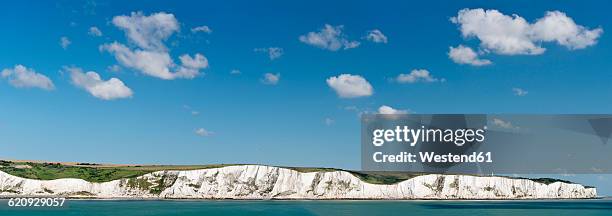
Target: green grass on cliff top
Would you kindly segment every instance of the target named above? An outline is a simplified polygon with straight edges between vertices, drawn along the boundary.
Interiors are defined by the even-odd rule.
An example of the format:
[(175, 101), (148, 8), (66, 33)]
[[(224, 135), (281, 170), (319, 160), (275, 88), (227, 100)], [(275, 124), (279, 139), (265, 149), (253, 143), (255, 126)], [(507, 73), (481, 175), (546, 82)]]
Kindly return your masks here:
[[(76, 178), (85, 180), (91, 182), (105, 182), (125, 178), (133, 178), (156, 171), (171, 170), (189, 170), (215, 168), (238, 165), (245, 165), (243, 164), (226, 164), (204, 165), (106, 165), (86, 163), (63, 164), (61, 163), (24, 162), (0, 160), (0, 170), (9, 174), (16, 176), (30, 179), (47, 180), (66, 178)], [(374, 184), (394, 184), (426, 173), (394, 172), (361, 172), (329, 168), (291, 167), (282, 167), (300, 172), (322, 172), (345, 171), (350, 173), (366, 182)], [(556, 182), (572, 183), (564, 180), (545, 178), (542, 179), (530, 179), (537, 182), (548, 184)]]

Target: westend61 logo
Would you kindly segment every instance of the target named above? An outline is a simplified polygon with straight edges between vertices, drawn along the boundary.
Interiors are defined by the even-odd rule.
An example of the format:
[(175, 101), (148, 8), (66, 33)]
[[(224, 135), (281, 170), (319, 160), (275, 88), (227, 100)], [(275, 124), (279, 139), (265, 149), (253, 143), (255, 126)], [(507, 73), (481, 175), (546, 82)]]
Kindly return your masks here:
[(396, 171), (479, 174), (501, 173), (514, 174), (553, 174), (612, 173), (612, 138), (612, 115), (518, 115), (450, 114), (418, 115), (420, 114), (400, 115), (364, 114), (362, 118), (361, 141), (362, 171)]

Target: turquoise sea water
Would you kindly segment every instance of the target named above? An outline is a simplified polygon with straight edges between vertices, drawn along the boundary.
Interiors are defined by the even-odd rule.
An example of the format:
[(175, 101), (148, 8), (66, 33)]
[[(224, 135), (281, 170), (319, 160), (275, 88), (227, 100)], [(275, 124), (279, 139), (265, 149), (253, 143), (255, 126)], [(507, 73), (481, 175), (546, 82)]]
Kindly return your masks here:
[(212, 201), (190, 200), (148, 201), (89, 200), (66, 200), (66, 206), (59, 208), (22, 208), (8, 207), (7, 200), (0, 200), (0, 215), (22, 215), (26, 216), (39, 215), (106, 215), (121, 216), (144, 215), (284, 215), (369, 215), (427, 215), (431, 216), (440, 215), (494, 215), (498, 216), (515, 215), (588, 216), (612, 216), (612, 200), (607, 199), (599, 200), (564, 200), (518, 201)]

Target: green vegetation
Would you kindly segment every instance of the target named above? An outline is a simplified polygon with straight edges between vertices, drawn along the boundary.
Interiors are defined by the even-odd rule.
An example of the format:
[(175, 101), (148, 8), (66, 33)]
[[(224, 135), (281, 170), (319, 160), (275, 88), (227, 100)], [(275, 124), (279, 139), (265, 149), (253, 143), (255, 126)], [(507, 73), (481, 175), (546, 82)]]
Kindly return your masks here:
[(308, 167), (281, 167), (284, 168), (289, 169), (304, 173), (315, 172), (327, 172), (342, 171), (341, 169), (327, 168)]
[(113, 166), (85, 163), (81, 163), (73, 165), (68, 165), (57, 163), (14, 162), (12, 161), (0, 160), (0, 170), (9, 174), (25, 178), (43, 180), (50, 180), (64, 178), (74, 178), (83, 179), (90, 182), (105, 182), (125, 178), (133, 178), (156, 171), (167, 170), (188, 170), (212, 168), (217, 168), (227, 166), (223, 164), (215, 165), (172, 165), (168, 166), (162, 165), (138, 166)]
[[(107, 165), (92, 163), (78, 163), (72, 164), (23, 162), (0, 160), (0, 170), (12, 175), (30, 179), (49, 180), (64, 178), (76, 178), (83, 179), (90, 182), (105, 182), (125, 178), (127, 178), (127, 185), (134, 188), (139, 188), (145, 190), (150, 190), (151, 193), (159, 193), (171, 185), (176, 181), (176, 177), (163, 175), (158, 181), (151, 183), (143, 179), (135, 178), (149, 173), (166, 170), (188, 170), (218, 168), (229, 166), (244, 165), (248, 164), (224, 164), (202, 165)], [(373, 184), (393, 184), (422, 175), (427, 173), (401, 172), (372, 172), (356, 171), (328, 168), (304, 167), (282, 167), (304, 173), (313, 172), (326, 172), (345, 171), (350, 173), (365, 182)], [(507, 177), (518, 179), (528, 179), (539, 183), (550, 184), (555, 182), (572, 183), (572, 182), (559, 179), (547, 178), (541, 178), (531, 179), (527, 178)], [(591, 186), (584, 186), (588, 188)]]
[(423, 175), (423, 173), (405, 172), (374, 172), (356, 171), (339, 169), (331, 168), (303, 167), (282, 167), (284, 168), (291, 169), (296, 171), (305, 173), (312, 172), (326, 172), (345, 171), (350, 173), (361, 180), (368, 183), (375, 184), (394, 184), (418, 176)]
[(559, 182), (571, 184), (575, 184), (573, 182), (565, 180), (550, 178), (530, 178), (530, 180), (540, 183), (546, 184), (547, 185), (552, 183)]
[(375, 184), (393, 184), (401, 182), (424, 174), (423, 173), (405, 172), (365, 172), (347, 171), (349, 172), (363, 181), (368, 183)]
[(175, 182), (177, 178), (177, 176), (175, 175), (163, 175), (158, 178), (160, 179), (155, 182), (156, 184), (154, 187), (150, 188), (150, 193), (155, 194), (159, 194), (167, 188), (173, 185)]
[(3, 161), (0, 170), (1, 170), (9, 174), (25, 178), (45, 180), (50, 180), (62, 178), (77, 178), (92, 182), (103, 182), (123, 178), (136, 177), (148, 173), (148, 171), (138, 170), (130, 170), (118, 168), (98, 168), (92, 167), (70, 166), (54, 163), (11, 162)]
[(132, 188), (143, 190), (149, 190), (149, 189), (152, 185), (147, 179), (143, 178), (129, 178), (127, 182), (127, 187)]

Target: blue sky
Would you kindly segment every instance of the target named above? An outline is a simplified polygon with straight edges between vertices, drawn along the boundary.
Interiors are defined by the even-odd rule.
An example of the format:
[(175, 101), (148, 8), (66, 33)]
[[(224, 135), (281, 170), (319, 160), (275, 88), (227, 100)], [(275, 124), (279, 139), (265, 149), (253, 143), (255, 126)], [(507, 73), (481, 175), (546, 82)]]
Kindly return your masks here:
[[(485, 1), (430, 3), (371, 1), (310, 1), (301, 3), (283, 1), (255, 2), (245, 1), (197, 2), (143, 1), (86, 1), (6, 2), (0, 17), (0, 24), (5, 30), (0, 36), (0, 68), (9, 71), (0, 80), (0, 158), (122, 163), (195, 164), (226, 163), (257, 163), (291, 166), (318, 166), (360, 169), (359, 112), (378, 112), (381, 106), (392, 107), (392, 111), (418, 113), (609, 113), (612, 108), (611, 54), (612, 42), (607, 32), (612, 26), (612, 20), (607, 15), (608, 2), (588, 4), (584, 2), (520, 1), (514, 3)], [(464, 8), (472, 9), (497, 10), (503, 17), (520, 16), (530, 30), (499, 33), (493, 28), (462, 30), (462, 26), (469, 27), (478, 14), (463, 14), (465, 20), (452, 22)], [(167, 65), (172, 75), (164, 78), (142, 69), (120, 61), (114, 56), (120, 52), (104, 46), (114, 42), (125, 47), (128, 54), (142, 51), (166, 54), (174, 64)], [(547, 16), (547, 11), (559, 11), (576, 23), (562, 28), (578, 28), (578, 33), (556, 32), (535, 24)], [(20, 86), (10, 81), (18, 79), (16, 65), (23, 65), (27, 72), (48, 77), (26, 81)], [(153, 17), (157, 12), (177, 25), (165, 30), (154, 29), (166, 24), (137, 22)], [(316, 42), (326, 24), (339, 34), (333, 37), (340, 47), (329, 46), (335, 41)], [(450, 48), (469, 47), (477, 57), (468, 58), (463, 51), (454, 59), (449, 56)], [(506, 33), (528, 43), (520, 45), (495, 40)], [(130, 37), (128, 28), (122, 28), (118, 16), (135, 29), (141, 40)], [(364, 79), (372, 87), (352, 86), (343, 81)], [(372, 30), (379, 30), (386, 39), (368, 37)], [(195, 75), (179, 75), (181, 70), (197, 71)], [(191, 30), (206, 25), (212, 32)], [(86, 75), (86, 71), (94, 71), (100, 79)], [(180, 59), (184, 54), (191, 58), (191, 64)], [(585, 181), (598, 183), (599, 177), (590, 177)], [(275, 58), (270, 58), (269, 47), (276, 50)], [(327, 79), (338, 77), (338, 83), (330, 84)], [(488, 18), (499, 14), (486, 10)], [(62, 46), (62, 36), (71, 42)], [(102, 35), (90, 32), (95, 26)], [(153, 25), (152, 29), (137, 25)], [(206, 61), (196, 58), (199, 53)], [(403, 81), (397, 78), (404, 73)]]

